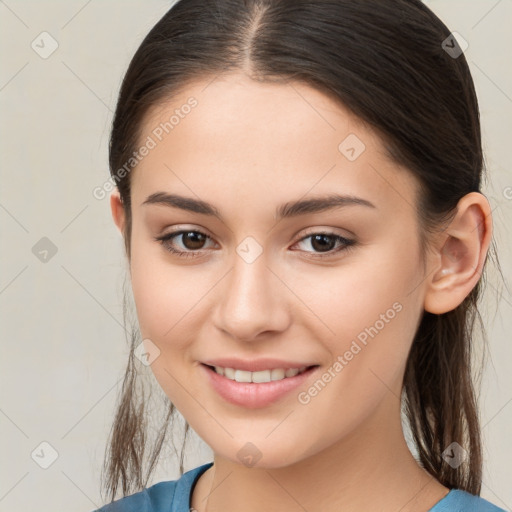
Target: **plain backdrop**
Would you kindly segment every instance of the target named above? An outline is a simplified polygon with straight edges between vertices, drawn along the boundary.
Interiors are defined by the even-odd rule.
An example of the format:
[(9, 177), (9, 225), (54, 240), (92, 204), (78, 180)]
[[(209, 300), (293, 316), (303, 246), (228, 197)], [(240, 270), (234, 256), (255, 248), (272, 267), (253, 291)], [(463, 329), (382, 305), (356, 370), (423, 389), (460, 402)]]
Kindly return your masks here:
[[(1, 344), (0, 435), (0, 512), (18, 510), (88, 512), (100, 506), (99, 479), (103, 453), (127, 356), (127, 347), (122, 326), (122, 287), (126, 269), (122, 241), (112, 221), (108, 198), (96, 200), (91, 192), (108, 178), (107, 154), (109, 130), (118, 90), (129, 60), (147, 32), (172, 4), (162, 0), (85, 0), (63, 1), (8, 0), (0, 2), (0, 40), (2, 55), (0, 74), (1, 134), (0, 228), (1, 232), (0, 271)], [(511, 156), (512, 112), (512, 3), (508, 0), (432, 0), (427, 3), (453, 31), (459, 32), (468, 43), (465, 53), (472, 72), (480, 102), (484, 148), (491, 179), (484, 189), (493, 209), (495, 236), (506, 284), (512, 274), (512, 160)], [(485, 447), (483, 496), (507, 510), (512, 510), (511, 459), (512, 380), (511, 363), (512, 300), (510, 290), (491, 277), (483, 309), (488, 330), (490, 354), (482, 382), (480, 405)], [(211, 450), (195, 435), (185, 458), (186, 470), (211, 460)], [(177, 459), (167, 458), (149, 483), (178, 477)]]

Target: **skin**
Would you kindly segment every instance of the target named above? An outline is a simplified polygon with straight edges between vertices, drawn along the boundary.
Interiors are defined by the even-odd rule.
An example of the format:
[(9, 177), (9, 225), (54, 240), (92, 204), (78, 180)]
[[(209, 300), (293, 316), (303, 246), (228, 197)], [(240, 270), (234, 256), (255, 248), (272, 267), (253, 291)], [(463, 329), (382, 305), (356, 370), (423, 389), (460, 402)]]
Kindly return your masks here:
[[(191, 506), (200, 512), (262, 511), (427, 511), (449, 491), (421, 468), (411, 454), (402, 433), (399, 398), (408, 353), (423, 310), (439, 314), (456, 308), (479, 280), (491, 236), (490, 204), (482, 194), (472, 192), (460, 200), (455, 218), (432, 239), (432, 249), (421, 260), (416, 213), (417, 183), (413, 175), (389, 159), (378, 136), (333, 99), (304, 84), (273, 84), (254, 82), (242, 73), (201, 80), (188, 86), (171, 101), (152, 110), (144, 121), (141, 142), (192, 95), (199, 103), (132, 171), (132, 230), (130, 272), (141, 333), (161, 350), (151, 367), (159, 384), (196, 432), (214, 451), (214, 466), (200, 477), (193, 491)], [(319, 364), (325, 372), (366, 327), (372, 326), (397, 301), (402, 310), (307, 404), (298, 403), (297, 393), (313, 385), (313, 381), (266, 408), (248, 409), (225, 402), (207, 383), (198, 361), (230, 355), (249, 359), (267, 356)], [(375, 209), (356, 205), (276, 221), (274, 210), (285, 202), (333, 193), (351, 194), (373, 202)], [(148, 196), (156, 192), (175, 193), (213, 203), (224, 220), (163, 205), (142, 205)], [(323, 250), (306, 236), (325, 230), (357, 241), (356, 245), (322, 259), (314, 257)], [(181, 258), (170, 253), (154, 238), (179, 229), (199, 230), (211, 237), (202, 243), (178, 235), (170, 242), (177, 249), (201, 254), (196, 258)], [(357, 159), (350, 162), (337, 147), (352, 132), (367, 146)], [(261, 245), (262, 254), (250, 264), (237, 254), (236, 247), (249, 235)], [(248, 441), (254, 444), (262, 455), (254, 467), (245, 466), (236, 455)], [(112, 216), (118, 228), (124, 234), (125, 212), (116, 190), (111, 195)], [(334, 238), (329, 248), (339, 247)]]

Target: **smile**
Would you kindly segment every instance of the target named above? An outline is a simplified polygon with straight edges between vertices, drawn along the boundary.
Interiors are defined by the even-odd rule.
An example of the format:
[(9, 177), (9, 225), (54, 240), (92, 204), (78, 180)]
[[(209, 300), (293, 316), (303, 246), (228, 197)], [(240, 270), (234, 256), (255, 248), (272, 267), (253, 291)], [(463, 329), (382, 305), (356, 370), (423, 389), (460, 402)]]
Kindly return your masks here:
[(256, 371), (254, 372), (230, 368), (225, 368), (217, 366), (212, 367), (216, 373), (236, 382), (253, 383), (262, 383), (281, 380), (292, 377), (304, 372), (307, 368), (306, 366), (299, 368), (290, 368), (286, 369), (282, 368), (277, 368), (269, 370)]
[[(314, 378), (320, 369), (319, 365), (309, 366), (298, 368), (278, 368), (253, 372), (225, 367), (212, 366), (202, 363), (199, 367), (214, 391), (224, 400), (240, 407), (251, 409), (266, 407), (286, 397), (299, 386), (306, 386), (308, 381)], [(218, 373), (224, 371), (224, 375)]]

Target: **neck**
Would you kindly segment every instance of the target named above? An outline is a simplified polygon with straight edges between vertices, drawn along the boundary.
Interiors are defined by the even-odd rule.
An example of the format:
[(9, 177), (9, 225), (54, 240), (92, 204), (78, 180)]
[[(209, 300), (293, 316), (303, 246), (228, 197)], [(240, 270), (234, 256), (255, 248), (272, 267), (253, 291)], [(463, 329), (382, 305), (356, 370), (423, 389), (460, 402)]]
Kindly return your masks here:
[(196, 485), (192, 497), (192, 507), (199, 512), (232, 512), (236, 511), (253, 512), (264, 510), (268, 512), (318, 510), (325, 512), (358, 512), (362, 510), (379, 510), (383, 512), (426, 512), (448, 493), (448, 489), (420, 467), (410, 452), (403, 434), (400, 416), (400, 402), (391, 391), (376, 412), (349, 435), (327, 449), (287, 466), (274, 468), (248, 467), (218, 455), (214, 456), (214, 465), (201, 476)]

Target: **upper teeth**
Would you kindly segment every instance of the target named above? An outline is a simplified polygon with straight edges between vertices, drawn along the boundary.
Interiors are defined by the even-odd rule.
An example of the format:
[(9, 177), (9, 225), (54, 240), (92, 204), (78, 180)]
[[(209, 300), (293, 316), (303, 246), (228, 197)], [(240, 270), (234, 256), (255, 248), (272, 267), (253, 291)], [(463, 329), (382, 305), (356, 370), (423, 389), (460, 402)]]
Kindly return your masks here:
[(257, 383), (262, 383), (280, 380), (288, 377), (292, 377), (304, 371), (307, 367), (286, 369), (280, 368), (253, 372), (229, 368), (214, 366), (216, 373), (222, 375), (231, 380), (248, 383), (252, 382)]

